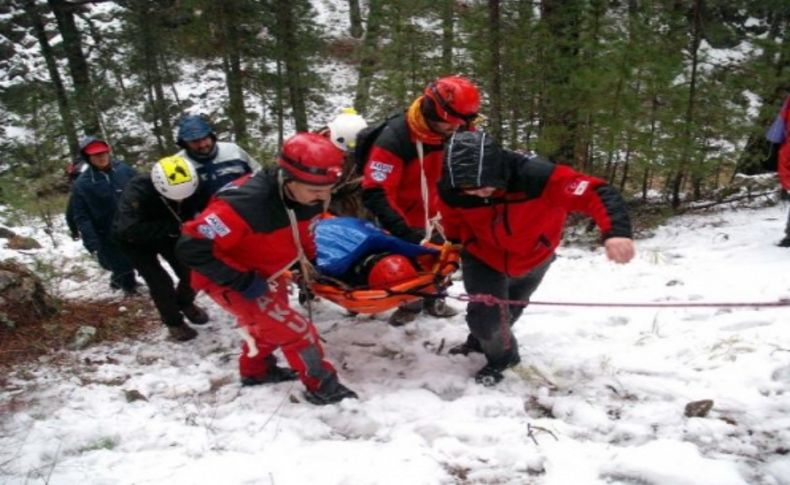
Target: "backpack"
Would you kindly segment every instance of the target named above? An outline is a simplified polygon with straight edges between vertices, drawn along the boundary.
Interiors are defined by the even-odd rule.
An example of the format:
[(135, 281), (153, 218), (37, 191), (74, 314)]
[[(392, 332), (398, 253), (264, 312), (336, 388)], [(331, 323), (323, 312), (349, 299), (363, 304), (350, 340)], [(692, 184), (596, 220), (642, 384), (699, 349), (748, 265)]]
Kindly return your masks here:
[(370, 152), (375, 142), (386, 126), (392, 120), (403, 113), (399, 111), (390, 115), (383, 120), (370, 125), (365, 128), (358, 133), (356, 139), (356, 144), (353, 151), (354, 166), (357, 174), (361, 176), (364, 172), (364, 167), (367, 161)]

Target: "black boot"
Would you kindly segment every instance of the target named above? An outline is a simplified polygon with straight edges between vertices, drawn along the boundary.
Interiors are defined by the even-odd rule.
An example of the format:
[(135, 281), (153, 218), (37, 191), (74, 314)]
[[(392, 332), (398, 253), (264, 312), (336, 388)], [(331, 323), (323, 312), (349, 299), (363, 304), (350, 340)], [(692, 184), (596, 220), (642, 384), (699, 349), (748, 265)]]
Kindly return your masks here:
[(399, 327), (405, 325), (414, 321), (420, 312), (420, 309), (413, 309), (406, 306), (401, 306), (389, 317), (388, 322), (390, 326)]
[(190, 322), (194, 324), (201, 325), (206, 324), (209, 320), (209, 316), (203, 309), (192, 303), (181, 310), (183, 314)]
[(471, 334), (468, 334), (467, 339), (465, 342), (452, 347), (447, 351), (451, 355), (467, 355), (470, 353), (483, 353), (481, 345), (478, 339)]
[(520, 357), (517, 350), (501, 362), (493, 363), (489, 362), (475, 374), (475, 382), (487, 387), (491, 387), (499, 383), (504, 378), (503, 371), (520, 363)]
[(179, 325), (168, 326), (168, 331), (171, 339), (173, 340), (182, 342), (191, 340), (197, 337), (198, 333), (193, 329), (187, 325), (183, 323)]
[(306, 390), (304, 396), (306, 400), (315, 405), (326, 405), (339, 402), (344, 399), (349, 398), (357, 399), (358, 395), (353, 391), (336, 381), (334, 381), (330, 386), (321, 386), (329, 389), (324, 389), (320, 388), (314, 391)]
[(296, 380), (298, 377), (298, 373), (290, 368), (286, 368), (275, 365), (267, 369), (266, 375), (259, 377), (250, 376), (241, 378), (242, 386), (251, 386), (265, 384), (271, 384)]
[(449, 318), (457, 315), (458, 311), (450, 306), (447, 305), (444, 299), (440, 298), (426, 298), (423, 303), (425, 312), (437, 318)]
[(777, 246), (785, 248), (790, 248), (790, 236), (785, 236), (778, 244), (777, 242)]

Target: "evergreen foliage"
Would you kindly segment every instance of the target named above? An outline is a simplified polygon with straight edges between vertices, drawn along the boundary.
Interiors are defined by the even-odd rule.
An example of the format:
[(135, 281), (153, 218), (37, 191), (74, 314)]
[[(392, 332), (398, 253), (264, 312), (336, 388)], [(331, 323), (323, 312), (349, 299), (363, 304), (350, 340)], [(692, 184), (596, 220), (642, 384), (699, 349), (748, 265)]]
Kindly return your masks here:
[[(291, 131), (319, 128), (331, 115), (327, 96), (341, 91), (371, 123), (414, 101), (428, 81), (443, 75), (462, 74), (474, 80), (483, 90), (482, 124), (511, 148), (531, 150), (605, 178), (631, 196), (644, 199), (658, 193), (669, 206), (710, 195), (729, 183), (733, 172), (756, 173), (767, 150), (762, 134), (790, 90), (788, 33), (790, 29), (790, 4), (785, 0), (623, 0), (464, 0), (380, 0), (321, 2), (320, 8), (345, 12), (343, 27), (320, 25), (315, 3), (305, 0), (119, 0), (115, 1), (13, 0), (0, 13), (7, 22), (0, 23), (0, 117), (4, 133), (0, 146), (5, 154), (2, 170), (6, 177), (39, 177), (44, 173), (58, 174), (75, 153), (75, 138), (85, 134), (105, 136), (121, 159), (146, 162), (175, 151), (174, 128), (182, 113), (205, 113), (216, 125), (220, 138), (237, 140), (264, 163)], [(357, 73), (356, 85), (332, 86), (329, 71), (339, 62)]]

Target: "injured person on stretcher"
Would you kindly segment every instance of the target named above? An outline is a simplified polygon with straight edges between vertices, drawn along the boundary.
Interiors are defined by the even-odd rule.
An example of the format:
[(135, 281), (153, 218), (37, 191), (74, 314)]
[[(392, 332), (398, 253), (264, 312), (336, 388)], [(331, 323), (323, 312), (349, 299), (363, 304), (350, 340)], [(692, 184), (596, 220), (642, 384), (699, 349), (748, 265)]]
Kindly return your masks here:
[(354, 313), (379, 313), (418, 299), (443, 293), (450, 282), (450, 276), (458, 267), (458, 252), (448, 243), (442, 246), (432, 244), (420, 245), (411, 243), (390, 235), (370, 222), (350, 217), (338, 217), (320, 220), (315, 226), (315, 241), (317, 248), (316, 268), (320, 274), (309, 288), (315, 295), (328, 299)]

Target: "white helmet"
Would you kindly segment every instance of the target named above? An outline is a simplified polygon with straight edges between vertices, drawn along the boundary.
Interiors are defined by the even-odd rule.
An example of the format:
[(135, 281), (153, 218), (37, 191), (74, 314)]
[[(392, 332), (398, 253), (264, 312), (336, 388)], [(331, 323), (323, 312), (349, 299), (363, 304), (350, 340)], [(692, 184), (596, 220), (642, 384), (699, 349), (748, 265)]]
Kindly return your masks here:
[(353, 150), (356, 144), (356, 138), (358, 133), (368, 125), (363, 117), (358, 114), (354, 108), (344, 108), (341, 113), (326, 126), (328, 126), (330, 139), (334, 145), (344, 151), (348, 151)]
[(178, 201), (188, 198), (196, 191), (199, 182), (199, 178), (195, 168), (189, 161), (178, 155), (163, 158), (153, 165), (151, 172), (151, 179), (156, 190), (163, 196), (168, 199)]

